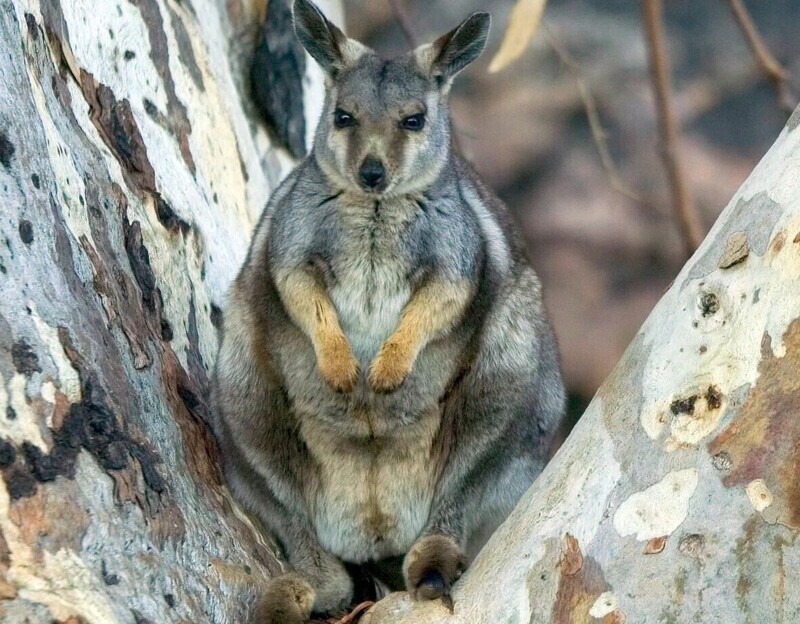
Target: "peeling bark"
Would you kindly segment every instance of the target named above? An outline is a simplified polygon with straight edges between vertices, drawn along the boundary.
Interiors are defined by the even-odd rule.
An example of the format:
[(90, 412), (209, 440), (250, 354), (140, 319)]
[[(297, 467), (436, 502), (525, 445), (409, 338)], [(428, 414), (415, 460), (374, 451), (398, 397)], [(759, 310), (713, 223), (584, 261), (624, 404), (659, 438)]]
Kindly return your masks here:
[[(273, 544), (264, 542), (223, 486), (207, 408), (208, 373), (215, 355), (223, 293), (244, 257), (253, 226), (269, 194), (293, 164), (285, 150), (273, 145), (248, 100), (246, 69), (264, 13), (263, 0), (183, 0), (0, 0), (0, 309), (0, 622), (138, 623), (143, 622), (241, 622), (267, 579), (282, 570)], [(322, 77), (309, 62), (299, 114), (309, 128), (322, 94)]]
[(453, 592), (454, 614), (437, 602), (412, 604), (404, 594), (394, 594), (370, 609), (362, 624), (516, 622), (792, 623), (800, 621), (800, 550), (797, 543), (800, 526), (800, 281), (800, 138), (798, 109), (776, 143), (737, 193), (703, 243), (663, 297), (556, 457), (473, 563)]

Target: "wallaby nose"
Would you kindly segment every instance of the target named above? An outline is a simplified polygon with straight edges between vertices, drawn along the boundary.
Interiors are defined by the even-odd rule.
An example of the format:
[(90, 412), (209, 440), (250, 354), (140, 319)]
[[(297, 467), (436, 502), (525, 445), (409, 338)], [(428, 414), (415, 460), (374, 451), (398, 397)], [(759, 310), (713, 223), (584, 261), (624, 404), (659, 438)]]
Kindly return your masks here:
[(367, 156), (364, 160), (359, 171), (359, 176), (363, 186), (372, 189), (376, 188), (385, 180), (385, 170), (381, 161), (372, 156)]

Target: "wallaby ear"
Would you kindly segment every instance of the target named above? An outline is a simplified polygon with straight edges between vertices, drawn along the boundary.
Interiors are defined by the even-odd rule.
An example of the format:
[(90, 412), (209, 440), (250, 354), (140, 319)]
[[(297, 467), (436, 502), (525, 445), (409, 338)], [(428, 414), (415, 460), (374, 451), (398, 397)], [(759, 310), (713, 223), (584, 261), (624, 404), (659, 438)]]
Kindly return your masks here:
[(432, 43), (418, 48), (415, 53), (420, 64), (434, 77), (443, 81), (447, 81), (477, 58), (483, 50), (487, 39), (491, 20), (489, 14), (485, 12), (475, 12), (454, 29), (436, 40)]
[(309, 0), (295, 0), (293, 7), (293, 19), (296, 36), (305, 49), (329, 75), (335, 76), (337, 72), (360, 56), (366, 49), (363, 45), (354, 40), (348, 38), (338, 27), (328, 20), (319, 8)]

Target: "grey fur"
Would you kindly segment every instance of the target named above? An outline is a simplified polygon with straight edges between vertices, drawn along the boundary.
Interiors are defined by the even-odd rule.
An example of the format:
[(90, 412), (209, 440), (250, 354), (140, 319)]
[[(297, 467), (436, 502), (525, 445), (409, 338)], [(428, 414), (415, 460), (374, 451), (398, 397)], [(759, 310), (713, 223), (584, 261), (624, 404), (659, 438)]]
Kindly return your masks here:
[[(308, 0), (295, 1), (295, 22), (300, 38), (329, 73), (329, 87), (313, 150), (274, 193), (256, 230), (247, 259), (230, 292), (215, 375), (216, 429), (227, 478), (240, 501), (276, 535), (297, 575), (309, 584), (315, 612), (345, 607), (352, 597), (352, 583), (341, 562), (366, 563), (404, 555), (417, 543), (414, 557), (425, 557), (425, 536), (448, 536), (457, 552), (471, 558), (543, 469), (552, 435), (563, 416), (564, 392), (554, 338), (543, 308), (538, 278), (528, 264), (505, 209), (452, 148), (447, 97), (451, 77), (480, 54), (488, 27), (488, 15), (472, 16), (453, 32), (399, 59), (383, 61), (330, 24)], [(342, 393), (331, 388), (321, 374), (320, 347), (303, 323), (319, 321), (292, 308), (304, 305), (304, 287), (330, 300), (359, 367), (353, 389)], [(453, 315), (421, 343), (410, 372), (396, 389), (374, 391), (374, 363), (417, 297), (432, 301), (432, 328), (440, 315)], [(364, 192), (358, 184), (358, 166), (368, 154), (382, 160), (389, 182), (378, 192)], [(426, 126), (417, 133), (399, 127), (401, 118), (421, 112), (425, 112)], [(337, 130), (332, 121), (336, 109), (347, 108), (358, 124)], [(425, 559), (405, 568), (407, 584), (414, 569), (427, 569)], [(438, 572), (448, 585), (460, 571)], [(266, 621), (281, 621), (267, 609)], [(313, 45), (300, 33), (314, 33)]]

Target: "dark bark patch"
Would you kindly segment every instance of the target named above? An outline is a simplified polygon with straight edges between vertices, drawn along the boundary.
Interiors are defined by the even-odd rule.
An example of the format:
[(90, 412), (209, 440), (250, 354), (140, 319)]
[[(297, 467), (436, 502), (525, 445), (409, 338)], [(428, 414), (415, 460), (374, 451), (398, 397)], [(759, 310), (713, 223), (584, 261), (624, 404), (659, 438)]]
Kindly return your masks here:
[(75, 479), (75, 464), (81, 449), (87, 450), (105, 470), (121, 470), (128, 467), (128, 453), (134, 456), (139, 455), (141, 446), (129, 437), (118, 424), (116, 416), (104, 405), (85, 399), (80, 403), (72, 404), (61, 428), (52, 431), (53, 445), (49, 452), (45, 452), (37, 446), (24, 441), (20, 450), (29, 474), (39, 483), (48, 483), (60, 476), (69, 479)]
[(124, 60), (129, 61), (133, 59), (136, 55), (134, 51), (130, 50), (126, 50), (123, 55)]
[[(92, 397), (97, 394), (85, 385), (86, 397), (79, 403), (72, 404), (60, 428), (52, 431), (53, 444), (49, 452), (45, 452), (37, 446), (25, 441), (17, 453), (6, 452), (6, 457), (21, 456), (23, 460), (22, 466), (16, 466), (15, 475), (18, 480), (23, 472), (39, 483), (48, 483), (60, 476), (70, 479), (74, 479), (77, 456), (81, 450), (87, 450), (106, 471), (127, 469), (133, 456), (139, 463), (146, 486), (156, 493), (165, 492), (165, 484), (157, 468), (160, 459), (156, 453), (143, 444), (132, 438), (120, 424), (116, 415), (106, 405)], [(36, 488), (27, 487), (27, 479), (22, 479), (27, 495), (32, 495)]]
[(192, 227), (187, 222), (180, 218), (167, 201), (162, 197), (160, 193), (155, 193), (154, 197), (155, 203), (156, 214), (159, 221), (167, 230), (173, 233), (179, 232), (185, 236)]
[(673, 415), (677, 415), (683, 413), (691, 415), (694, 413), (695, 404), (698, 398), (698, 395), (691, 395), (691, 396), (674, 400), (669, 407)]
[(64, 328), (59, 328), (59, 338), (65, 353), (80, 376), (83, 400), (70, 406), (59, 428), (51, 430), (52, 445), (48, 453), (29, 443), (24, 443), (20, 449), (15, 449), (18, 459), (14, 465), (3, 472), (8, 484), (10, 470), (18, 483), (20, 492), (28, 492), (20, 496), (32, 495), (37, 489), (28, 487), (27, 475), (35, 482), (49, 482), (60, 476), (74, 479), (76, 458), (81, 450), (88, 451), (105, 471), (117, 471), (131, 468), (131, 457), (138, 462), (147, 489), (157, 494), (163, 493), (166, 489), (164, 480), (157, 467), (161, 460), (157, 453), (144, 443), (133, 437), (122, 424), (105, 400), (105, 392), (93, 383), (92, 371), (87, 372), (87, 364), (73, 346), (69, 335)]
[[(80, 242), (92, 266), (93, 274), (93, 285), (96, 293), (100, 296), (109, 321), (109, 325), (119, 324), (126, 338), (134, 360), (134, 366), (138, 371), (150, 365), (152, 361), (144, 345), (147, 335), (141, 323), (134, 320), (141, 317), (141, 308), (130, 299), (128, 294), (134, 290), (127, 276), (112, 265), (113, 277), (98, 253), (92, 246), (86, 235), (80, 235)], [(96, 240), (102, 245), (104, 241), (101, 235), (96, 235)]]
[(150, 312), (156, 312), (161, 303), (161, 295), (156, 286), (156, 279), (150, 263), (149, 253), (142, 240), (141, 227), (139, 221), (135, 221), (124, 228), (125, 246), (127, 254), (135, 280), (141, 291), (143, 303)]
[(156, 191), (154, 170), (149, 160), (144, 142), (127, 99), (117, 100), (112, 90), (105, 85), (97, 83), (91, 74), (81, 70), (81, 88), (90, 108), (89, 113), (91, 119), (106, 144), (116, 156), (132, 186), (146, 192)]
[(705, 394), (705, 398), (709, 409), (719, 409), (722, 404), (722, 394), (718, 386), (710, 385)]
[(0, 129), (0, 162), (6, 170), (10, 169), (12, 160), (15, 153), (15, 147), (8, 137), (4, 130)]
[(6, 410), (6, 418), (11, 421), (16, 420), (17, 415), (16, 414), (16, 410), (15, 412), (14, 408), (9, 405)]
[(0, 439), (0, 469), (4, 469), (7, 468), (13, 464), (16, 458), (16, 452), (13, 444), (7, 440), (3, 439)]
[(37, 489), (37, 484), (35, 479), (26, 465), (20, 462), (16, 462), (15, 464), (3, 470), (3, 477), (11, 500), (16, 500), (34, 495)]
[(800, 472), (800, 418), (795, 417), (800, 411), (800, 377), (797, 373), (800, 368), (800, 319), (792, 322), (782, 338), (786, 354), (779, 358), (773, 354), (772, 339), (768, 333), (764, 333), (758, 380), (735, 418), (708, 446), (709, 453), (715, 457), (727, 456), (730, 468), (724, 471), (723, 484), (727, 487), (744, 487), (756, 479), (761, 479), (772, 496), (772, 503), (758, 513), (769, 523), (778, 522), (796, 530), (800, 528), (800, 490), (797, 486), (797, 476)]
[(26, 27), (29, 35), (34, 41), (38, 40), (39, 30), (38, 25), (35, 18), (32, 14), (26, 12), (24, 16), (26, 23)]
[(31, 180), (33, 185), (37, 190), (40, 189), (40, 179), (39, 175), (35, 173), (31, 175)]
[(306, 152), (302, 81), (305, 73), (305, 54), (294, 33), (290, 6), (286, 0), (277, 0), (268, 3), (266, 20), (251, 64), (250, 75), (253, 97), (274, 137), (296, 158), (302, 158)]
[(165, 593), (163, 597), (165, 601), (170, 608), (174, 608), (176, 603), (175, 599), (173, 594), (169, 593)]
[(204, 394), (194, 379), (189, 376), (171, 349), (165, 349), (162, 360), (162, 374), (168, 405), (175, 421), (178, 425), (182, 436), (187, 463), (195, 479), (205, 487), (222, 485), (222, 476), (216, 443), (210, 432), (211, 413)]
[(134, 277), (141, 290), (143, 304), (157, 322), (158, 331), (161, 339), (168, 342), (173, 339), (173, 329), (162, 313), (162, 297), (160, 289), (156, 286), (156, 279), (150, 264), (149, 253), (142, 240), (141, 227), (139, 222), (128, 223), (127, 217), (123, 217), (123, 223), (124, 237), (126, 250)]
[(135, 624), (154, 624), (152, 621), (142, 615), (141, 613), (134, 609), (131, 610), (134, 617)]
[(143, 100), (143, 106), (146, 112), (151, 119), (160, 125), (166, 126), (166, 119), (159, 111), (156, 105), (150, 99), (145, 97)]
[(56, 254), (56, 263), (61, 270), (64, 280), (68, 285), (72, 293), (77, 297), (85, 297), (85, 286), (82, 280), (78, 275), (75, 267), (72, 252), (72, 246), (70, 240), (70, 235), (66, 230), (64, 217), (55, 199), (51, 196), (49, 201), (53, 219), (52, 222), (54, 243)]
[(28, 245), (32, 243), (34, 239), (33, 228), (32, 223), (28, 220), (24, 219), (20, 219), (18, 227), (20, 238), (24, 244)]
[(17, 372), (28, 376), (36, 372), (41, 372), (41, 368), (38, 361), (38, 357), (29, 344), (25, 340), (20, 340), (13, 343), (11, 351), (13, 364)]
[(101, 564), (101, 576), (105, 585), (111, 586), (119, 584), (120, 580), (118, 575), (108, 572), (106, 561), (102, 559)]
[(208, 387), (208, 380), (207, 367), (203, 360), (199, 345), (200, 339), (197, 324), (196, 305), (194, 286), (190, 284), (190, 289), (191, 293), (188, 318), (187, 323), (187, 337), (189, 342), (187, 352), (187, 365), (189, 370), (189, 374), (192, 378), (199, 386), (204, 388)]
[(170, 20), (178, 47), (178, 55), (179, 61), (183, 64), (199, 91), (204, 92), (205, 88), (202, 75), (196, 60), (190, 38), (182, 19), (170, 5), (166, 5), (170, 15)]
[(50, 453), (43, 452), (39, 447), (28, 442), (24, 442), (21, 449), (27, 465), (37, 482), (43, 483), (53, 481), (58, 476), (64, 476), (68, 478), (74, 478), (75, 463), (79, 449), (72, 446), (55, 445)]
[(716, 294), (708, 292), (701, 296), (699, 304), (703, 318), (716, 314), (718, 312), (720, 307), (719, 300)]
[(143, 21), (147, 29), (150, 46), (150, 57), (163, 83), (167, 100), (167, 115), (171, 132), (177, 138), (180, 151), (184, 161), (193, 175), (196, 170), (188, 139), (192, 129), (187, 114), (186, 108), (176, 95), (175, 86), (169, 67), (169, 46), (158, 4), (155, 0), (130, 0), (141, 12)]

